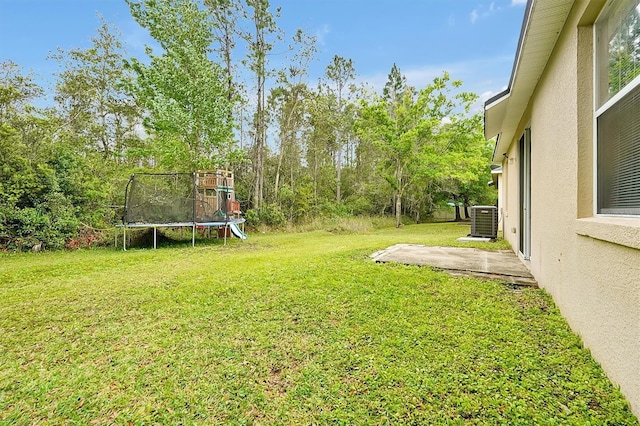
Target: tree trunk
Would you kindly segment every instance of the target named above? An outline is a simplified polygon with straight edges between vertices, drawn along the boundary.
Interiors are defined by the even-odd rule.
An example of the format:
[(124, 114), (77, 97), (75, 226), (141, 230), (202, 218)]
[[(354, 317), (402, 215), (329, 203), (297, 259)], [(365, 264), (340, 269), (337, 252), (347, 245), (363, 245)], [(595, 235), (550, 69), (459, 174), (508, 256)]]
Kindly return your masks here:
[(402, 226), (402, 195), (400, 191), (396, 191), (395, 209), (396, 223), (396, 227), (399, 228)]
[(275, 189), (274, 195), (276, 200), (278, 200), (279, 183), (280, 179), (280, 174), (282, 166), (284, 153), (284, 145), (282, 141), (281, 142), (279, 157), (276, 172), (274, 189)]
[(263, 156), (264, 152), (264, 125), (264, 84), (265, 78), (263, 69), (262, 72), (257, 74), (257, 98), (256, 121), (256, 137), (255, 146), (256, 150), (255, 175), (255, 180), (254, 187), (255, 187), (253, 208), (257, 209), (262, 208), (263, 194), (264, 170), (264, 160)]
[(341, 173), (342, 169), (341, 165), (342, 161), (342, 150), (339, 146), (336, 156), (337, 154), (336, 167), (337, 171), (337, 175), (336, 180), (337, 178), (336, 187), (336, 199), (339, 204), (341, 201)]
[[(227, 100), (230, 105), (234, 105), (235, 90), (234, 86), (232, 70), (232, 60), (231, 53), (234, 45), (233, 34), (233, 29), (231, 24), (227, 23), (224, 29), (224, 57), (225, 69), (227, 84)], [(228, 152), (226, 153), (228, 157), (233, 149), (233, 138), (230, 138), (227, 148)], [(227, 119), (229, 123), (233, 123), (234, 118), (233, 115), (233, 108), (230, 108)], [(234, 166), (230, 164), (227, 167), (231, 169)]]
[(462, 221), (460, 209), (460, 207), (456, 202), (455, 207), (455, 221), (458, 222)]
[(396, 159), (395, 174), (396, 184), (395, 197), (396, 195), (395, 203), (396, 228), (402, 227), (402, 205), (403, 185), (402, 166), (400, 160)]
[(263, 206), (264, 192), (264, 165), (266, 130), (265, 127), (265, 96), (264, 91), (267, 74), (266, 69), (266, 56), (271, 47), (265, 41), (265, 34), (274, 31), (272, 18), (267, 9), (269, 2), (253, 1), (247, 1), (247, 4), (254, 9), (252, 21), (255, 27), (253, 38), (249, 41), (251, 54), (251, 62), (250, 69), (256, 74), (256, 90), (257, 99), (256, 112), (254, 117), (255, 133), (255, 165), (255, 173), (253, 207), (258, 210)]

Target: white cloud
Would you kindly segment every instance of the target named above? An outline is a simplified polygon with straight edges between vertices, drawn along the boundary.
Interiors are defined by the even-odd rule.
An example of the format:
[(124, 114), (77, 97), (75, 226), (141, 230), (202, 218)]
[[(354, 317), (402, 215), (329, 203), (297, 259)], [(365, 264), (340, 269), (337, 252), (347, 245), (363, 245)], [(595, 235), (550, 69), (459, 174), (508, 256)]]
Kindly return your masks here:
[(527, 3), (527, 0), (512, 0), (511, 3), (512, 6), (523, 5)]
[(330, 28), (328, 24), (325, 24), (315, 32), (315, 35), (318, 45), (325, 45), (325, 38), (330, 32)]
[(477, 9), (474, 9), (471, 13), (470, 19), (472, 24), (474, 24), (477, 20), (479, 16)]
[[(481, 6), (473, 10), (470, 15), (470, 20), (473, 25), (479, 19), (486, 18), (493, 15), (497, 13), (502, 9), (500, 6), (496, 6), (495, 2), (491, 2), (488, 7)], [(522, 1), (520, 0), (512, 0), (512, 2), (517, 1)]]

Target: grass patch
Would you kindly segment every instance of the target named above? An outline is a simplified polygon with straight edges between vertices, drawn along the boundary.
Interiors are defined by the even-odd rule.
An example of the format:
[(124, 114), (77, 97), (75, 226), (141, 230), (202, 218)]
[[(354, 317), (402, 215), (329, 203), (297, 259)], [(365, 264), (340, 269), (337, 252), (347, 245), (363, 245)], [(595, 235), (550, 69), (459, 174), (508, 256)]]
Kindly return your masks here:
[[(449, 223), (369, 230), (359, 234), (340, 232), (251, 235), (247, 241), (150, 250), (82, 250), (74, 252), (8, 254), (0, 255), (0, 422), (24, 424), (181, 424), (206, 423), (239, 424), (605, 424), (628, 425), (638, 424), (624, 399), (572, 333), (545, 292), (535, 289), (513, 290), (499, 282), (451, 276), (425, 268), (373, 263), (367, 255), (397, 242), (457, 246), (456, 238), (469, 232), (467, 227)], [(505, 243), (487, 246), (503, 248)]]

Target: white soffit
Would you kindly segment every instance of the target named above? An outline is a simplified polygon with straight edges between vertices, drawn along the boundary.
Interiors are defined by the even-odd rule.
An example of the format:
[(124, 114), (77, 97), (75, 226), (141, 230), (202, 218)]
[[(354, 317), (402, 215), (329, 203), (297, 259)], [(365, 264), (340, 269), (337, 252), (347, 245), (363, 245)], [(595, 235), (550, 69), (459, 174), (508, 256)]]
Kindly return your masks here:
[(509, 87), (500, 97), (491, 99), (485, 104), (485, 137), (488, 139), (498, 135), (497, 147), (494, 151), (494, 161), (501, 161), (502, 155), (508, 148), (515, 136), (519, 124), (548, 61), (551, 55), (574, 2), (573, 0), (529, 0), (520, 38), (520, 43), (516, 56)]

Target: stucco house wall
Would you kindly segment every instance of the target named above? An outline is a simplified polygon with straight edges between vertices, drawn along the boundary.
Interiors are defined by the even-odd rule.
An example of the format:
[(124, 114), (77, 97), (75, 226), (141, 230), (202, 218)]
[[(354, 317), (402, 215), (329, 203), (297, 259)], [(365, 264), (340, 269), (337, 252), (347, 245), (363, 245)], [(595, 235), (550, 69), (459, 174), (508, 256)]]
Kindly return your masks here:
[(519, 140), (525, 128), (531, 128), (531, 255), (525, 262), (540, 285), (550, 293), (571, 326), (581, 337), (613, 382), (618, 384), (630, 403), (635, 414), (640, 416), (640, 218), (610, 218), (593, 215), (593, 66), (592, 57), (593, 23), (605, 1), (574, 1), (568, 17), (525, 111), (517, 125), (517, 130), (505, 153), (496, 153), (494, 161), (502, 159), (502, 187), (499, 192), (503, 209), (503, 235), (518, 253), (520, 231), (519, 162)]

